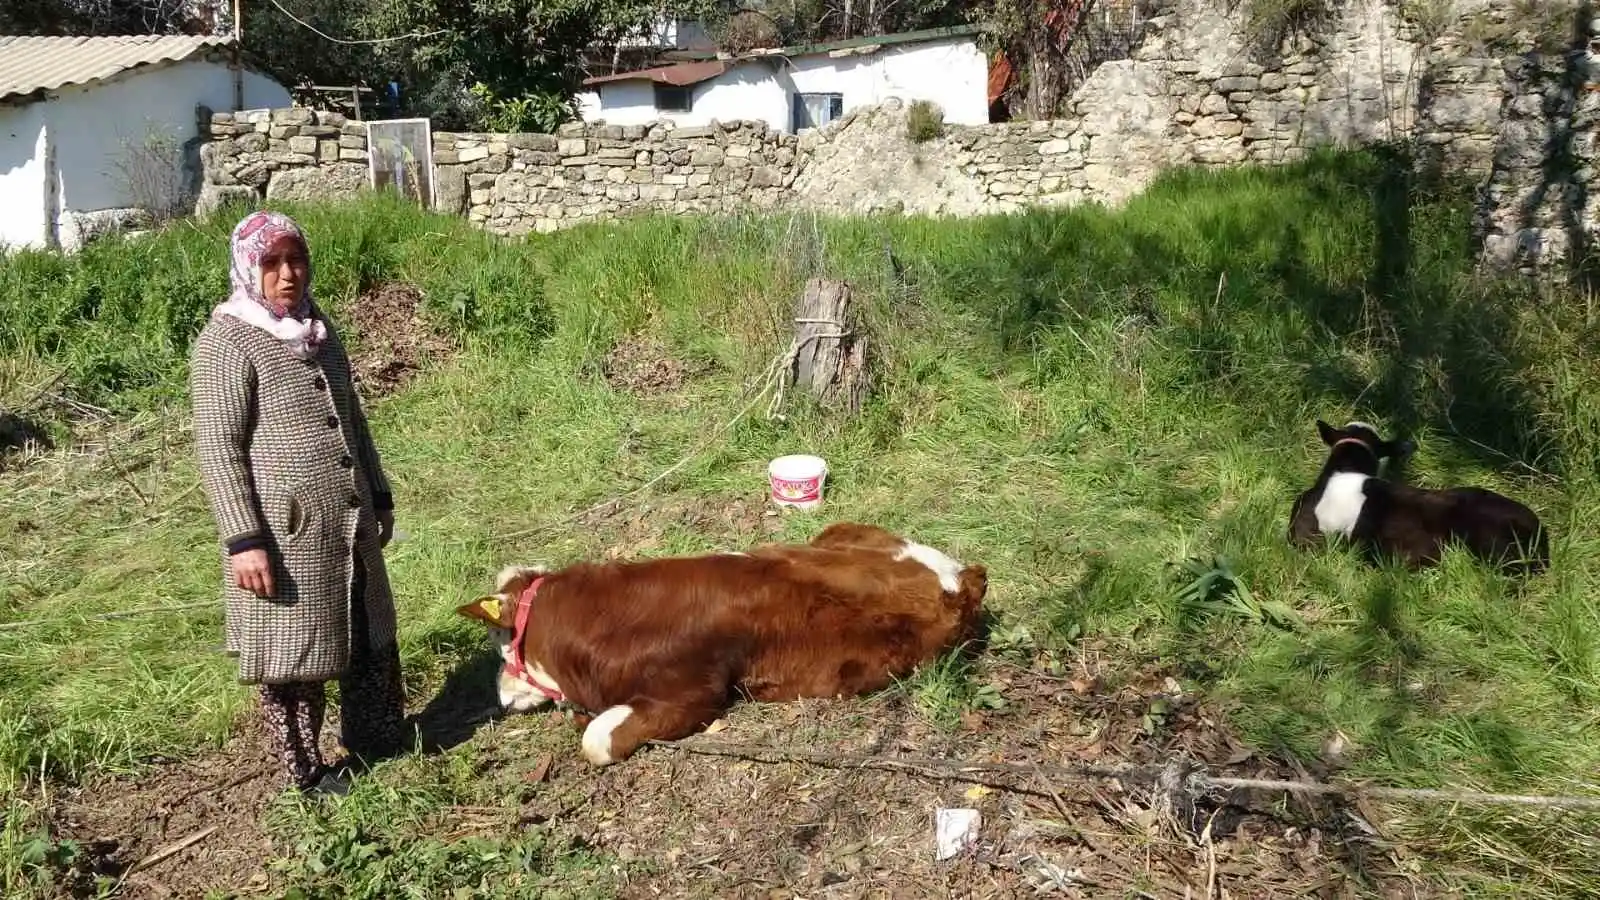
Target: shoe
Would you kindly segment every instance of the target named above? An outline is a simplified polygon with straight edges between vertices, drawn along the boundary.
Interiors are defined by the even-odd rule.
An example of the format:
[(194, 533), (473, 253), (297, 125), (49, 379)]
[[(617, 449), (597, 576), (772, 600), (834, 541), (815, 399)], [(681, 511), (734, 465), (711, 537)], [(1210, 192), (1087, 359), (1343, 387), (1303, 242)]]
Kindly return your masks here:
[(346, 796), (351, 788), (352, 773), (347, 769), (336, 769), (326, 770), (319, 779), (303, 789), (306, 794), (316, 796)]

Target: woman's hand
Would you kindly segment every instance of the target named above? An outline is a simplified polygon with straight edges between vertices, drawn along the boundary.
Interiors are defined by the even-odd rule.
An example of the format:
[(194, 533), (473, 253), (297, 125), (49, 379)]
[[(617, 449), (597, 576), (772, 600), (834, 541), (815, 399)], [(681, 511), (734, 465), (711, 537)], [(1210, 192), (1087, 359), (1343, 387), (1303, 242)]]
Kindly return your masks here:
[(234, 555), (230, 559), (232, 574), (235, 584), (261, 597), (272, 598), (274, 588), (268, 554), (265, 549), (258, 548), (244, 551)]
[(377, 517), (379, 528), (380, 547), (386, 547), (390, 542), (394, 533), (395, 516), (393, 510), (378, 510)]

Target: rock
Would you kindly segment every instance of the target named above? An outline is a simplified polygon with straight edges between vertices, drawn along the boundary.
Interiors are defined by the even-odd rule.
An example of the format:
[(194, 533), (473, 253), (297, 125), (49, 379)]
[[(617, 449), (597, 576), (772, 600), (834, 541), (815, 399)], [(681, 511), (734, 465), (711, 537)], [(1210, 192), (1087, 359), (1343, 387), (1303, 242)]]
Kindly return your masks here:
[(290, 125), (295, 126), (316, 124), (316, 117), (314, 111), (308, 108), (299, 107), (272, 110), (270, 120), (273, 125)]
[(369, 173), (367, 167), (346, 163), (340, 163), (321, 167), (288, 169), (275, 173), (267, 185), (266, 196), (268, 200), (304, 201), (329, 198), (346, 199), (361, 191), (370, 189)]
[(458, 166), (436, 166), (434, 176), (434, 208), (442, 212), (461, 214), (467, 207), (468, 190), (466, 173)]
[(559, 152), (559, 141), (554, 135), (531, 133), (529, 134), (514, 134), (509, 136), (508, 141), (510, 148), (517, 150), (524, 150), (546, 152)]
[(223, 185), (207, 184), (202, 187), (196, 200), (194, 215), (202, 219), (210, 217), (225, 207), (236, 204), (253, 207), (259, 203), (261, 197), (258, 191), (251, 187), (240, 185)]

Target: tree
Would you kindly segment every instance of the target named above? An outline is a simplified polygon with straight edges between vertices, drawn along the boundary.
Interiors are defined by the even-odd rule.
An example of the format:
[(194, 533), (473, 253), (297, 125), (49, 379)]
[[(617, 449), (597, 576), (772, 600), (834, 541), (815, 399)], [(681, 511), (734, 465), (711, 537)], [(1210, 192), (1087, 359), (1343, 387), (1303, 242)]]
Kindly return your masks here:
[(357, 43), (372, 36), (364, 28), (364, 15), (372, 0), (287, 0), (284, 4), (300, 22), (293, 20), (275, 5), (261, 0), (245, 0), (243, 7), (243, 47), (255, 61), (286, 86), (304, 83), (344, 86), (382, 77), (371, 44)]
[(0, 33), (27, 35), (136, 35), (190, 33), (202, 31), (208, 15), (215, 15), (214, 0), (8, 0), (0, 6)]
[(363, 30), (372, 35), (420, 32), (427, 37), (379, 45), (374, 51), (378, 63), (407, 82), (422, 105), (446, 127), (459, 127), (484, 116), (482, 97), (490, 103), (532, 99), (547, 108), (563, 104), (570, 114), (570, 98), (582, 86), (584, 50), (598, 44), (610, 44), (653, 23), (658, 16), (685, 11), (692, 15), (698, 12), (700, 0), (679, 0), (675, 6), (655, 0), (398, 0), (373, 6), (363, 20)]

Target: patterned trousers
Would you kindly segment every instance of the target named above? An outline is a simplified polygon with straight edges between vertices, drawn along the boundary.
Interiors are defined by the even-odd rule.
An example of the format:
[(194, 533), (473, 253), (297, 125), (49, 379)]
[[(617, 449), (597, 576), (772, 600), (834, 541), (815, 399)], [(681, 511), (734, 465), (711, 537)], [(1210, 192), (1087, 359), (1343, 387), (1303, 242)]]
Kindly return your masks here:
[[(353, 758), (370, 761), (401, 751), (403, 740), (403, 694), (397, 645), (392, 643), (383, 648), (370, 647), (365, 608), (365, 568), (358, 554), (354, 560), (354, 576), (351, 594), (351, 657), (346, 673), (338, 679), (342, 745)], [(274, 754), (279, 758), (293, 787), (305, 788), (317, 782), (326, 768), (318, 745), (326, 710), (326, 682), (317, 681), (260, 685), (260, 703), (267, 740)]]

